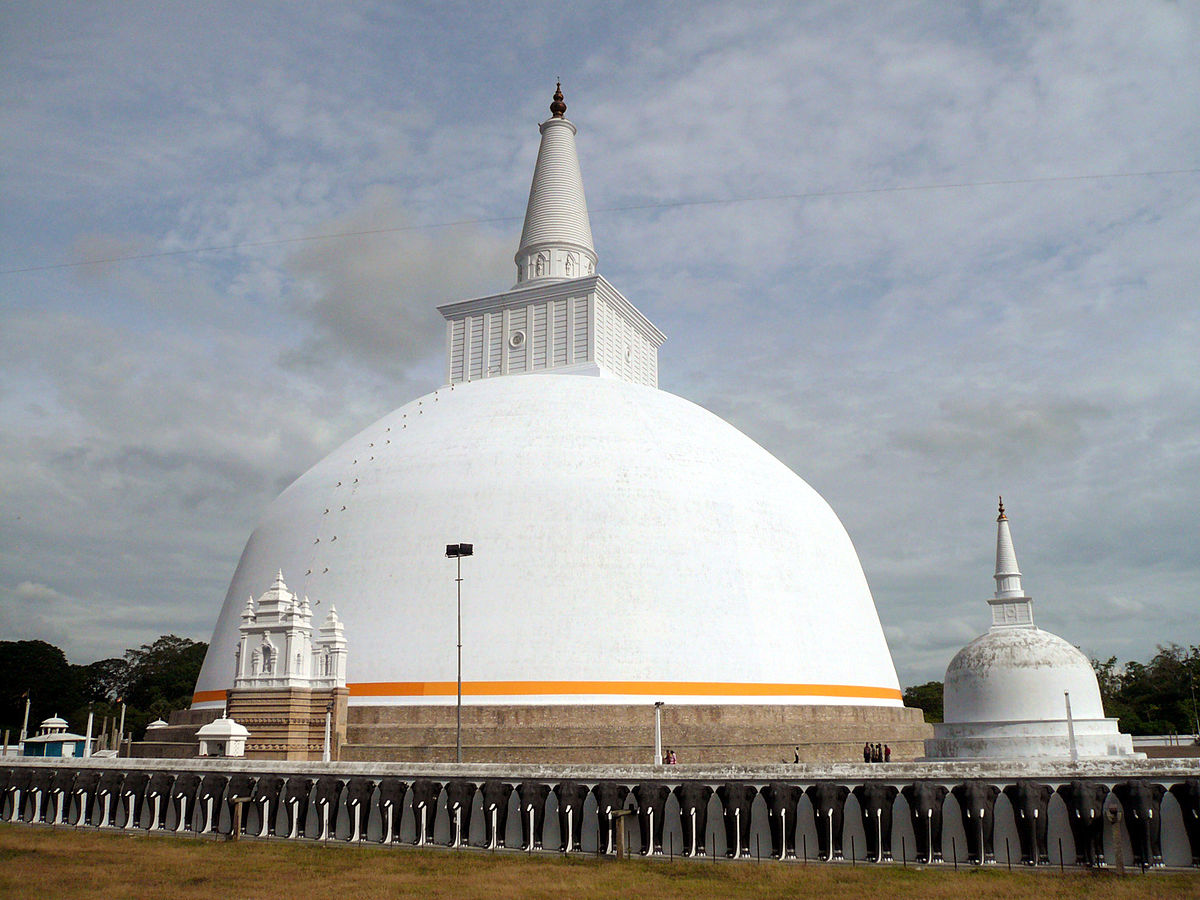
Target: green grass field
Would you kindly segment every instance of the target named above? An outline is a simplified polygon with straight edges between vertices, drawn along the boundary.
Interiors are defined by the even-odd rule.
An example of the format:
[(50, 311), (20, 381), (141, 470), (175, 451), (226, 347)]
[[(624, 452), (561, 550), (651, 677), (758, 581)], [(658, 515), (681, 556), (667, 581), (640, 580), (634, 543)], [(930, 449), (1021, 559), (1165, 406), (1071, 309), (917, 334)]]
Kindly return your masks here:
[(427, 851), (269, 842), (208, 840), (1, 825), (0, 830), (0, 896), (16, 898), (102, 898), (106, 900), (163, 900), (167, 898), (346, 898), (352, 900), (405, 897), (495, 900), (508, 897), (635, 898), (750, 898), (807, 897), (891, 900), (910, 898), (1087, 898), (1091, 900), (1200, 897), (1200, 874), (1132, 874), (1014, 871), (890, 866), (704, 862), (628, 861), (506, 853)]

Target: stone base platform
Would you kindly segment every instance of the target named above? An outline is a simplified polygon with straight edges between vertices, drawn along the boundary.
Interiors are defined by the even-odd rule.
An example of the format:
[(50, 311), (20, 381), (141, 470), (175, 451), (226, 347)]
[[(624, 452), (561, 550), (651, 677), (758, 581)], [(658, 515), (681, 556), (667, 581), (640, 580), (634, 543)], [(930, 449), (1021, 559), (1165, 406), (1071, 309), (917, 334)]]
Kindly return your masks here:
[[(674, 750), (680, 763), (757, 765), (793, 762), (797, 752), (802, 763), (861, 762), (864, 741), (890, 745), (893, 761), (913, 760), (923, 755), (924, 740), (933, 736), (920, 710), (897, 707), (733, 704), (725, 705), (666, 705), (662, 711), (662, 748)], [(654, 705), (582, 705), (466, 706), (462, 707), (463, 762), (542, 764), (649, 764), (654, 753)], [(424, 706), (351, 706), (347, 709), (346, 742), (340, 749), (341, 761), (454, 762), (456, 732), (455, 705)]]

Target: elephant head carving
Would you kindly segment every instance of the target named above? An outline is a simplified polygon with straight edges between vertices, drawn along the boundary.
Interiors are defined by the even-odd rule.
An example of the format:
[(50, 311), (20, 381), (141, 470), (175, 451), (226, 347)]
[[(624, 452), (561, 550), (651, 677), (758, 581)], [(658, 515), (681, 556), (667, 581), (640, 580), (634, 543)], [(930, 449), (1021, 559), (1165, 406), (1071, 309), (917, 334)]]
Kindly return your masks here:
[(716, 791), (723, 807), (723, 816), (726, 833), (726, 856), (734, 858), (750, 855), (751, 816), (753, 801), (758, 792), (756, 786), (742, 782), (730, 782), (720, 786)]
[(1179, 804), (1183, 819), (1186, 833), (1191, 851), (1193, 866), (1200, 866), (1200, 778), (1189, 778), (1172, 786), (1170, 790), (1175, 797)]
[(826, 861), (843, 859), (842, 839), (843, 833), (845, 801), (850, 792), (848, 788), (835, 782), (821, 781), (809, 786), (805, 792), (813, 806), (817, 832), (819, 858)]
[(414, 838), (414, 845), (422, 846), (433, 841), (433, 835), (436, 819), (436, 811), (442, 787), (441, 783), (427, 779), (418, 779), (413, 782), (411, 802), (416, 828)]
[(673, 789), (680, 808), (683, 839), (683, 856), (706, 856), (707, 821), (709, 801), (713, 794), (713, 789), (706, 784), (695, 781), (686, 781)]
[(880, 782), (867, 782), (854, 788), (853, 792), (860, 805), (866, 839), (868, 857), (877, 862), (892, 861), (891, 845), (892, 819), (893, 805), (899, 790), (892, 785)]
[(1014, 784), (1006, 786), (1003, 791), (1012, 806), (1022, 857), (1023, 864), (1030, 866), (1049, 865), (1048, 844), (1048, 810), (1053, 791), (1049, 785), (1030, 780), (1020, 779)]
[(485, 847), (489, 849), (501, 848), (505, 846), (509, 801), (513, 788), (512, 784), (493, 780), (484, 782), (480, 789), (482, 796), (482, 810), (485, 828)]
[(930, 781), (917, 781), (904, 787), (901, 792), (907, 801), (914, 832), (916, 847), (916, 860), (921, 863), (939, 863), (943, 861), (942, 837), (943, 806), (948, 790), (944, 786)]
[(542, 844), (546, 802), (550, 792), (549, 786), (542, 783), (527, 781), (521, 783), (517, 788), (520, 804), (523, 845), (522, 849), (529, 851), (542, 849)]
[(798, 805), (803, 792), (800, 786), (783, 782), (771, 782), (761, 792), (767, 805), (771, 837), (772, 857), (778, 859), (794, 858), (798, 820), (797, 813)]
[(1103, 806), (1108, 793), (1107, 787), (1102, 784), (1081, 780), (1073, 780), (1056, 789), (1067, 805), (1069, 822), (1076, 849), (1076, 864), (1092, 867), (1105, 866), (1103, 846)]
[(1141, 779), (1131, 779), (1115, 785), (1113, 791), (1123, 808), (1124, 818), (1131, 840), (1135, 865), (1159, 867), (1163, 865), (1161, 842), (1161, 801), (1166, 792), (1164, 786)]
[(597, 784), (593, 792), (597, 801), (598, 853), (613, 854), (615, 838), (614, 830), (618, 820), (614, 818), (613, 812), (624, 808), (629, 792), (628, 786), (611, 781), (602, 781)]
[(470, 827), (473, 800), (476, 789), (476, 783), (460, 779), (451, 779), (445, 786), (447, 810), (451, 820), (451, 834), (448, 846), (458, 847), (469, 843)]
[(403, 806), (409, 785), (397, 778), (389, 776), (380, 780), (379, 787), (379, 809), (381, 821), (381, 843), (389, 844), (399, 841)]
[(952, 792), (959, 804), (967, 840), (968, 860), (976, 864), (994, 864), (994, 803), (999, 794), (999, 788), (981, 780), (973, 779), (959, 784), (952, 788)]
[(559, 823), (561, 840), (559, 851), (565, 853), (581, 849), (581, 845), (584, 805), (590, 792), (587, 786), (574, 781), (564, 781), (553, 787), (558, 804)]

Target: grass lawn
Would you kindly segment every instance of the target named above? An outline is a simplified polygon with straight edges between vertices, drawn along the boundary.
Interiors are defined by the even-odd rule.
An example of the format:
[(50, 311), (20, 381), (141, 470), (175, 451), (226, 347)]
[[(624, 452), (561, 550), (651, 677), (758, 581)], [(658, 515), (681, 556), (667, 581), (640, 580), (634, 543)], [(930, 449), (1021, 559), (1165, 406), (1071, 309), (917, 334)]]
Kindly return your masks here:
[(162, 900), (166, 898), (346, 898), (352, 900), (404, 897), (495, 900), (509, 897), (634, 898), (692, 898), (805, 897), (895, 900), (907, 898), (1087, 898), (1091, 900), (1200, 897), (1200, 874), (1131, 874), (1121, 878), (1111, 873), (1006, 871), (1002, 868), (977, 869), (942, 867), (921, 870), (893, 865), (824, 865), (643, 861), (618, 862), (587, 857), (503, 853), (427, 851), (272, 842), (208, 840), (0, 825), (0, 896), (16, 898), (102, 898), (106, 900)]

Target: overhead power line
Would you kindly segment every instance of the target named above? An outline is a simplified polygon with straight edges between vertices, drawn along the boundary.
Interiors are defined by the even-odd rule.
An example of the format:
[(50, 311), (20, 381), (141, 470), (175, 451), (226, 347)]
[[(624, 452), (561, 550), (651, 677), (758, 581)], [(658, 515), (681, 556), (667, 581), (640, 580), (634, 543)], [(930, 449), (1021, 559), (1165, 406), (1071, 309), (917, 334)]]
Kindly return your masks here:
[[(594, 208), (589, 212), (598, 214), (777, 201), (798, 200), (832, 197), (1034, 184), (1045, 183), (1200, 174), (1200, 168), (1179, 169), (1034, 177), (1027, 178), (937, 183), (883, 187), (842, 189), (673, 201)], [(480, 225), (521, 220), (521, 216), (498, 217), (456, 220), (444, 222), (316, 234), (304, 236), (103, 257), (77, 261), (0, 270), (0, 275), (37, 272), (205, 253), (222, 252), (321, 241), (473, 225)]]

